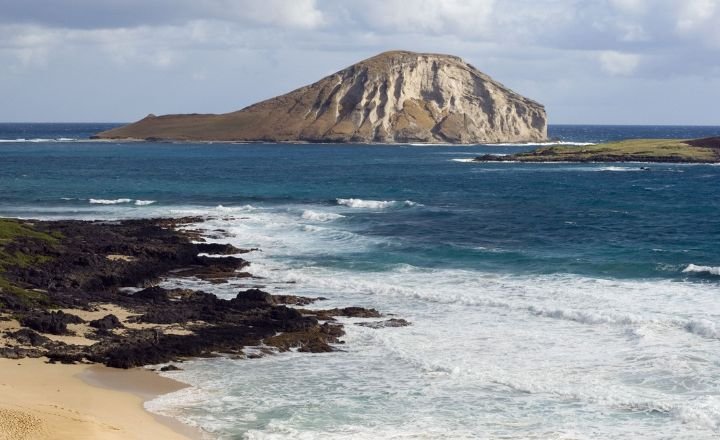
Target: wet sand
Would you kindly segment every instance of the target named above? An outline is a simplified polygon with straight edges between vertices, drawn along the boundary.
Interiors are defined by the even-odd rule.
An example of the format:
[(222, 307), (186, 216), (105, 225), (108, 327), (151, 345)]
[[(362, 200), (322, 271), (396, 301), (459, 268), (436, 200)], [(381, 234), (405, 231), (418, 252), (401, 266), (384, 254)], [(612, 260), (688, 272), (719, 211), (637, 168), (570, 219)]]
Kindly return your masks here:
[(0, 359), (0, 440), (51, 439), (154, 439), (183, 440), (203, 438), (200, 432), (171, 418), (154, 415), (144, 410), (143, 402), (159, 395), (183, 389), (186, 385), (144, 369), (119, 370), (96, 365), (73, 365), (47, 364), (45, 358), (12, 360)]

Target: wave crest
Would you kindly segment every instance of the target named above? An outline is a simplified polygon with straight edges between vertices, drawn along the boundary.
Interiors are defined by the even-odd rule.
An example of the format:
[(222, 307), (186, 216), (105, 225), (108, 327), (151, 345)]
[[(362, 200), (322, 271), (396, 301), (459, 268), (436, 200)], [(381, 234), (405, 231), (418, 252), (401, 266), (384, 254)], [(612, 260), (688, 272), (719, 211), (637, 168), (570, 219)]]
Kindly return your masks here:
[(407, 207), (418, 206), (418, 203), (408, 200), (402, 202), (394, 201), (395, 200), (387, 201), (368, 200), (352, 198), (345, 199), (341, 198), (336, 198), (336, 204), (347, 206), (353, 208), (380, 209), (384, 209), (396, 206), (405, 206)]
[(55, 142), (73, 142), (79, 140), (75, 138), (69, 138), (61, 137), (59, 138), (36, 138), (28, 139), (24, 138), (8, 139), (0, 139), (0, 143), (32, 143)]
[(342, 215), (334, 213), (328, 213), (318, 212), (310, 210), (306, 210), (302, 213), (301, 217), (306, 220), (323, 222), (330, 221), (346, 217)]
[(704, 266), (700, 265), (690, 264), (683, 270), (683, 273), (704, 273), (713, 275), (720, 276), (720, 266), (712, 267), (714, 266)]
[[(132, 203), (134, 201), (134, 206), (145, 206), (154, 204), (157, 201), (153, 200), (145, 200), (125, 198), (111, 199), (99, 199), (91, 198), (87, 200), (91, 204), (107, 205), (126, 204)], [(76, 200), (72, 198), (68, 198), (64, 197), (63, 200)]]
[(623, 314), (617, 315), (609, 313), (605, 313), (589, 311), (581, 311), (569, 309), (546, 309), (530, 305), (526, 310), (535, 315), (554, 319), (558, 319), (593, 325), (604, 324), (627, 325), (638, 324), (644, 322), (641, 317), (630, 314)]
[(714, 322), (704, 319), (697, 320), (693, 320), (689, 321), (685, 324), (685, 329), (689, 332), (693, 334), (709, 338), (720, 339), (720, 330)]
[(89, 204), (115, 205), (113, 204), (123, 204), (132, 202), (132, 199), (127, 198), (111, 199), (96, 199), (93, 198), (89, 199)]

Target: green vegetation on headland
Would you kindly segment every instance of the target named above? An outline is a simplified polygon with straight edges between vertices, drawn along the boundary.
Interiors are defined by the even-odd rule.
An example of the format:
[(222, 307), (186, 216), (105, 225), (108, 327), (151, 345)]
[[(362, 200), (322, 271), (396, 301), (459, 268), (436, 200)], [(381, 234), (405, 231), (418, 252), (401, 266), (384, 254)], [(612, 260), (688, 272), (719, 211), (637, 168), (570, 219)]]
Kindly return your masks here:
[(48, 233), (36, 230), (31, 223), (12, 219), (0, 219), (0, 293), (12, 295), (19, 302), (27, 305), (47, 303), (47, 297), (44, 293), (28, 289), (16, 282), (12, 282), (6, 278), (6, 271), (16, 268), (26, 268), (43, 264), (51, 260), (51, 256), (38, 251), (51, 250), (57, 245), (62, 235), (57, 233)]
[(493, 162), (639, 162), (698, 163), (720, 163), (720, 137), (707, 138), (690, 140), (670, 139), (639, 139), (584, 146), (576, 146), (560, 145), (543, 147), (527, 152), (504, 156), (486, 155), (477, 157), (474, 161)]
[(24, 222), (14, 219), (0, 219), (0, 248), (5, 244), (19, 238), (28, 238), (41, 240), (52, 244), (57, 243), (58, 239), (62, 237), (62, 235), (58, 233), (48, 233), (35, 230), (31, 222)]

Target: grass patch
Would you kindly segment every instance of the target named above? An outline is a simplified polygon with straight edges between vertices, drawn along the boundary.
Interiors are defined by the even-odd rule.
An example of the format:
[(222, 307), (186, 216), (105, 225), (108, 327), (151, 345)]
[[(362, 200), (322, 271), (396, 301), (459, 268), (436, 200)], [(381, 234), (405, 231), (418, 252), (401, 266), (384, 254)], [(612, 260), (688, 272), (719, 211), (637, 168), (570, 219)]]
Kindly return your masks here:
[(646, 160), (659, 161), (666, 159), (673, 162), (679, 161), (696, 162), (720, 162), (720, 155), (714, 149), (693, 146), (688, 144), (685, 140), (671, 139), (636, 139), (581, 147), (573, 146), (557, 146), (543, 147), (530, 152), (517, 154), (512, 158), (523, 161), (545, 161), (549, 160), (568, 161), (591, 161), (595, 160), (640, 161)]
[(23, 288), (6, 279), (3, 275), (9, 268), (14, 267), (24, 268), (41, 265), (51, 260), (51, 256), (23, 252), (18, 250), (8, 250), (8, 245), (18, 239), (27, 239), (35, 241), (41, 241), (53, 247), (59, 243), (63, 235), (56, 233), (47, 233), (35, 230), (30, 223), (12, 219), (0, 219), (0, 293), (13, 295), (16, 301), (28, 306), (43, 304), (48, 304), (48, 297), (43, 293)]
[(25, 268), (39, 265), (52, 260), (52, 257), (44, 255), (34, 255), (16, 251), (17, 252), (11, 253), (0, 250), (0, 270), (12, 266), (23, 268)]
[(54, 234), (38, 231), (32, 228), (31, 224), (11, 219), (0, 219), (0, 272), (5, 270), (10, 267), (19, 267), (24, 268), (42, 264), (50, 260), (51, 256), (25, 253), (17, 250), (13, 251), (7, 250), (7, 245), (18, 239), (30, 239), (44, 242), (51, 246), (55, 246), (59, 242), (60, 238), (57, 233)]
[[(50, 305), (50, 301), (47, 295), (41, 292), (25, 289), (13, 284), (0, 276), (0, 294), (8, 294), (13, 296), (16, 301), (28, 307), (43, 305), (47, 306)], [(0, 309), (3, 305), (3, 298), (0, 296)]]
[(37, 231), (32, 228), (31, 223), (27, 223), (12, 219), (0, 219), (0, 246), (21, 237), (25, 237), (45, 241), (51, 244), (57, 244), (63, 235), (57, 232), (52, 233), (48, 233)]

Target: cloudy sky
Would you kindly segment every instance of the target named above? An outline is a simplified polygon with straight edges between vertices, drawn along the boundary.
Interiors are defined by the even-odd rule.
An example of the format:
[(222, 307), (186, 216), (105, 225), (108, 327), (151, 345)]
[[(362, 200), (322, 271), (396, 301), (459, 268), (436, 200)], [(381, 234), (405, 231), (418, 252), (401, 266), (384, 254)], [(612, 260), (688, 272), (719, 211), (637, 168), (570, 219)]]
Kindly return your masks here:
[(516, 91), (545, 104), (551, 123), (587, 123), (720, 125), (720, 0), (0, 0), (0, 121), (134, 121), (149, 113), (226, 112), (299, 87), (384, 50), (398, 49), (456, 54)]

